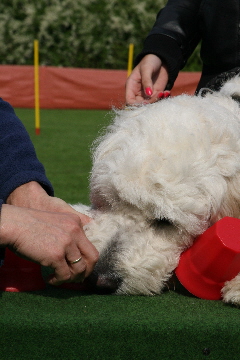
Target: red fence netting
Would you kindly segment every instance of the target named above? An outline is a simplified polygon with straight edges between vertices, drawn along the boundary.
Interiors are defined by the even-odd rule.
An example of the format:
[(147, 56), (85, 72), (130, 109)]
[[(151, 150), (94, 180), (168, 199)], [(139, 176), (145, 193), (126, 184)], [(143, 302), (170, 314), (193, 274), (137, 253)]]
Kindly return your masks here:
[[(125, 101), (125, 84), (127, 76), (127, 71), (123, 70), (108, 70), (96, 69), (68, 68), (41, 66), (39, 68), (40, 94), (40, 107), (47, 109), (61, 108), (68, 109), (110, 109), (112, 106), (119, 107), (123, 106)], [(0, 65), (0, 97), (9, 102), (15, 107), (34, 108), (34, 66)], [(200, 77), (200, 73), (192, 72), (181, 72), (175, 83), (172, 93), (173, 96), (183, 93), (193, 94)]]

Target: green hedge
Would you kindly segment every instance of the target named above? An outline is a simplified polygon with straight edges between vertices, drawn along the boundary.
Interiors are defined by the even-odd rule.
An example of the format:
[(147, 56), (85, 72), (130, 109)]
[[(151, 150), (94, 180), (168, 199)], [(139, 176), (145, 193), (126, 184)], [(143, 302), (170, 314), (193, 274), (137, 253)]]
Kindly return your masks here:
[[(30, 2), (29, 0), (1, 0), (0, 7), (0, 64), (33, 64), (33, 40), (38, 38), (40, 49), (40, 61), (41, 65), (72, 67), (123, 69), (127, 68), (128, 48), (130, 42), (135, 44), (135, 55), (141, 50), (143, 41), (154, 23), (158, 10), (165, 5), (166, 0), (122, 0), (39, 0)], [(192, 70), (199, 70), (199, 59), (198, 54), (191, 62)], [(196, 61), (197, 68), (193, 67)]]

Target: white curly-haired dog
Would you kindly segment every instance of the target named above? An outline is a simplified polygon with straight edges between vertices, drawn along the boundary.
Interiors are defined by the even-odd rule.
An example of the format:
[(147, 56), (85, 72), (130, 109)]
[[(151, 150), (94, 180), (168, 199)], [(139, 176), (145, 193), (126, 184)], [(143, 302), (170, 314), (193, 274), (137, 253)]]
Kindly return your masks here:
[[(160, 294), (178, 264), (181, 253), (192, 244), (195, 238), (223, 216), (240, 217), (240, 107), (236, 99), (240, 93), (240, 77), (236, 76), (225, 83), (219, 91), (207, 91), (204, 97), (183, 95), (163, 100), (153, 104), (127, 108), (115, 112), (115, 117), (105, 134), (98, 142), (93, 155), (93, 165), (90, 184), (92, 209), (79, 204), (74, 206), (77, 210), (89, 214), (93, 219), (85, 228), (86, 235), (100, 252), (100, 257), (92, 277), (96, 277), (96, 286), (109, 288), (117, 294), (134, 294), (145, 295)], [(240, 304), (240, 274), (223, 288), (223, 300)]]

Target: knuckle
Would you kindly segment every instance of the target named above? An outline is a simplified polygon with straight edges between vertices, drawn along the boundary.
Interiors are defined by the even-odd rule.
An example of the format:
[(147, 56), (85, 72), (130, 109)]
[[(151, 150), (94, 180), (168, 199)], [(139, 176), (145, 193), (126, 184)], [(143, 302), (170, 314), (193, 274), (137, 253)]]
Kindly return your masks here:
[(71, 247), (71, 246), (73, 243), (73, 239), (71, 235), (70, 234), (66, 234), (66, 236), (64, 238), (64, 247), (66, 251), (67, 249), (67, 248)]
[(67, 273), (65, 275), (64, 273), (61, 277), (61, 281), (63, 282), (66, 282), (70, 280), (71, 276), (71, 274)]
[(78, 270), (78, 273), (81, 273), (85, 271), (87, 267), (87, 265), (85, 261), (85, 260), (82, 259)]
[(80, 220), (75, 214), (74, 217), (76, 216), (76, 218), (69, 219), (68, 226), (68, 228), (67, 228), (70, 234), (76, 234), (83, 230), (82, 229), (81, 225)]
[(55, 265), (62, 261), (64, 257), (64, 253), (63, 249), (57, 248), (59, 249), (55, 249), (47, 252), (49, 253), (47, 254), (45, 254), (45, 256), (41, 263), (42, 266), (46, 266), (55, 267)]
[(58, 262), (62, 261), (65, 256), (65, 254), (63, 250), (64, 249), (62, 249), (58, 248), (60, 249), (55, 249), (54, 253), (52, 254), (52, 258), (55, 263), (60, 263)]
[(79, 228), (81, 221), (80, 223), (80, 219), (78, 215), (71, 213), (67, 213), (69, 214), (64, 214), (65, 216), (63, 220), (62, 224), (66, 229), (66, 227), (72, 229), (70, 228), (75, 228), (75, 227)]
[(82, 274), (86, 272), (87, 268), (87, 264), (86, 263), (82, 265), (78, 272), (78, 274)]
[(99, 252), (95, 249), (92, 253), (91, 259), (93, 264), (96, 264), (99, 258)]
[(60, 255), (64, 253), (66, 248), (70, 246), (73, 242), (73, 238), (72, 234), (69, 230), (65, 228), (65, 230), (60, 233), (58, 239), (57, 243), (59, 247), (57, 247), (59, 248), (54, 250), (57, 252), (55, 253)]
[(83, 231), (82, 227), (78, 224), (73, 224), (71, 231), (72, 234), (74, 235), (78, 235), (79, 233), (83, 233)]

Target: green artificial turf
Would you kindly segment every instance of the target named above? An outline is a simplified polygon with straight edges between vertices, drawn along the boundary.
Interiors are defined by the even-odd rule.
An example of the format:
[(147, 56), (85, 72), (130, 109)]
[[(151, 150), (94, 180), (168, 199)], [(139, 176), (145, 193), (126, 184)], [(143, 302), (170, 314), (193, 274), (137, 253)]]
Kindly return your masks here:
[(80, 202), (85, 204), (89, 204), (89, 192), (88, 183), (89, 173), (91, 169), (91, 145), (101, 131), (109, 122), (112, 116), (111, 112), (102, 110), (41, 110), (40, 114), (41, 128), (40, 136), (35, 134), (35, 118), (34, 109), (19, 109), (15, 109), (16, 113), (25, 126), (33, 142), (39, 159), (43, 164), (46, 170), (47, 176), (52, 183), (55, 191), (55, 196), (59, 197), (70, 203), (75, 203)]
[(203, 300), (169, 291), (159, 296), (150, 297), (136, 296), (91, 295), (77, 291), (49, 287), (45, 290), (29, 293), (0, 293), (0, 325), (1, 329), (0, 338), (0, 359), (7, 360), (114, 360), (239, 360), (240, 328), (239, 309), (227, 305), (220, 301)]
[[(7, 360), (46, 360), (64, 359), (73, 360), (145, 360), (150, 359), (155, 360), (235, 360), (239, 360), (240, 328), (239, 308), (227, 305), (220, 301), (201, 300), (177, 291), (168, 291), (160, 296), (149, 297), (139, 296), (129, 296), (99, 295), (47, 286), (45, 290), (29, 293), (16, 293), (0, 292), (0, 359)], [(54, 186), (56, 195), (71, 203), (79, 202), (88, 203), (88, 176), (91, 168), (90, 147), (100, 130), (109, 123), (110, 117), (106, 111), (74, 110), (41, 110), (41, 135), (34, 135), (34, 110), (17, 109), (16, 112), (26, 126), (34, 144), (39, 158), (46, 168), (47, 174)]]

